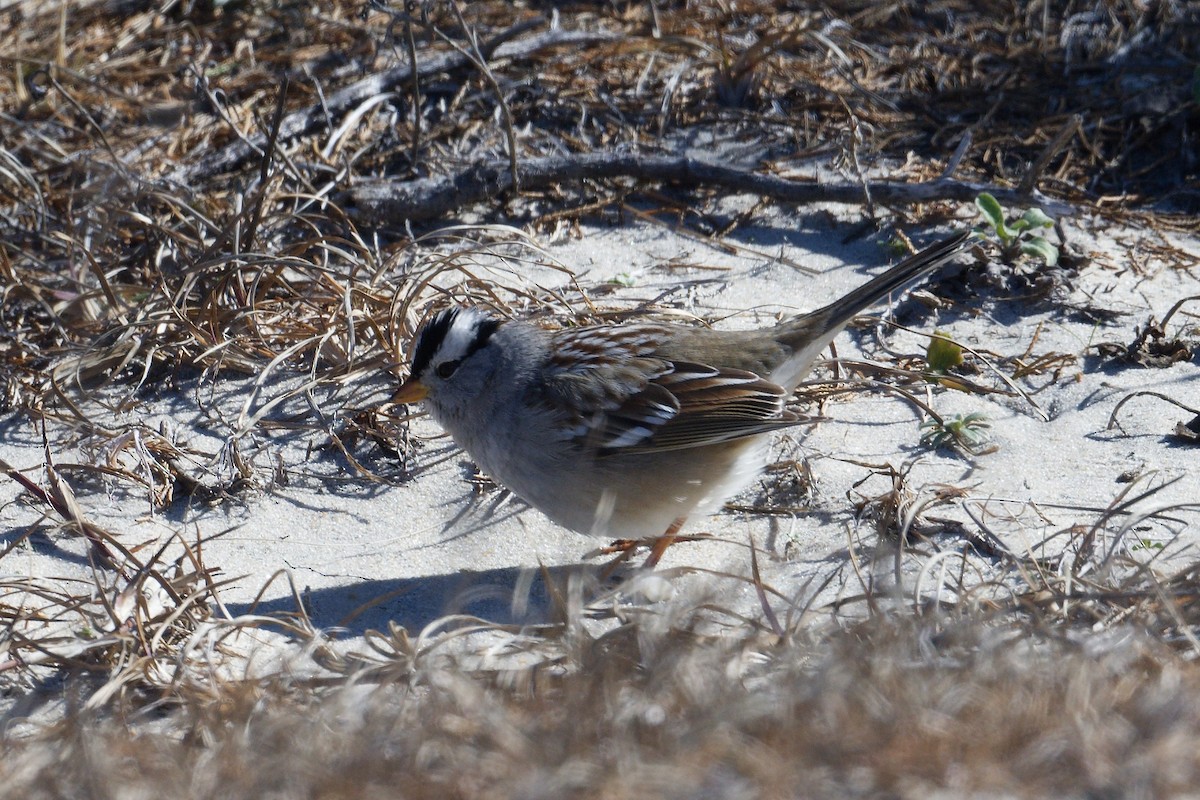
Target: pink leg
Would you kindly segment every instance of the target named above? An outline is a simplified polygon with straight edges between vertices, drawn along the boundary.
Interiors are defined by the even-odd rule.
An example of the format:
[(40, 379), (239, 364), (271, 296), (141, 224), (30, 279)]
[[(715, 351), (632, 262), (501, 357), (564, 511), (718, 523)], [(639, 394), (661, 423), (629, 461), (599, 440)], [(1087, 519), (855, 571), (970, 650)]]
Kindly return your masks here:
[(656, 566), (664, 554), (666, 550), (676, 539), (679, 531), (685, 522), (686, 517), (680, 517), (675, 520), (663, 535), (654, 540), (650, 553), (643, 565), (643, 568), (653, 569)]

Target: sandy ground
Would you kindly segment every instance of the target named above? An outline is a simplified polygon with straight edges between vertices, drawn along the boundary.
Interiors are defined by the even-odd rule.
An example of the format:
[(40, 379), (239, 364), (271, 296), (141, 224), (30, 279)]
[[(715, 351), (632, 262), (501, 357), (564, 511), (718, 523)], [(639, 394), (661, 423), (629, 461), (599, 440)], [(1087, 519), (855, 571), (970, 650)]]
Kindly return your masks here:
[[(712, 533), (714, 540), (671, 547), (644, 603), (682, 592), (715, 593), (728, 607), (754, 611), (758, 602), (744, 576), (750, 572), (749, 543), (759, 547), (763, 580), (787, 597), (806, 598), (823, 585), (820, 600), (861, 592), (863, 580), (892, 581), (889, 552), (855, 511), (855, 502), (891, 490), (885, 464), (902, 471), (918, 503), (961, 489), (926, 513), (979, 531), (979, 519), (1013, 551), (1024, 552), (1048, 539), (1050, 549), (1067, 546), (1067, 537), (1053, 534), (1096, 522), (1108, 506), (1158, 486), (1162, 490), (1120, 512), (1100, 543), (1143, 560), (1176, 558), (1196, 540), (1197, 450), (1168, 437), (1187, 412), (1149, 397), (1134, 399), (1120, 413), (1123, 431), (1107, 428), (1116, 404), (1134, 390), (1154, 390), (1194, 406), (1200, 398), (1196, 359), (1156, 370), (1107, 362), (1094, 349), (1100, 342), (1129, 343), (1151, 315), (1161, 317), (1177, 299), (1200, 293), (1197, 272), (1169, 265), (1154, 254), (1163, 234), (1068, 218), (1063, 225), (1069, 245), (1091, 262), (1051, 301), (1006, 298), (994, 288), (972, 299), (960, 289), (980, 269), (970, 254), (950, 269), (950, 307), (932, 310), (923, 302), (904, 301), (897, 320), (920, 331), (943, 330), (965, 345), (1005, 356), (1064, 354), (1061, 373), (1017, 381), (1032, 396), (976, 395), (942, 389), (915, 389), (942, 414), (983, 413), (995, 451), (977, 457), (923, 446), (917, 410), (892, 394), (861, 392), (828, 401), (823, 420), (776, 438), (773, 453), (799, 466), (770, 474), (734, 502), (776, 512), (728, 511), (690, 524), (690, 531)], [(218, 503), (178, 500), (165, 512), (154, 512), (146, 495), (63, 466), (96, 461), (97, 455), (63, 429), (47, 429), (51, 452), (87, 515), (145, 554), (180, 537), (202, 546), (204, 562), (230, 582), (219, 590), (224, 614), (295, 611), (299, 597), (317, 628), (340, 628), (347, 642), (392, 622), (417, 631), (448, 612), (468, 612), (496, 621), (538, 621), (547, 611), (536, 568), (543, 564), (554, 575), (593, 571), (603, 560), (584, 556), (603, 543), (562, 529), (501, 492), (477, 485), (468, 459), (425, 418), (413, 421), (406, 459), (370, 446), (355, 453), (382, 481), (367, 481), (348, 466), (319, 429), (258, 428), (241, 438), (259, 487)], [(886, 266), (889, 254), (871, 237), (844, 244), (854, 210), (835, 208), (763, 215), (716, 246), (637, 219), (612, 227), (584, 225), (579, 236), (539, 242), (593, 294), (605, 285), (604, 303), (631, 306), (647, 300), (733, 328), (753, 326), (827, 302)], [(78, 398), (96, 417), (132, 415), (207, 454), (218, 471), (237, 417), (295, 389), (301, 378), (281, 373), (256, 390), (247, 378), (185, 379), (174, 395), (141, 397), (120, 413), (104, 408), (114, 397)], [(24, 499), (15, 481), (0, 482), (0, 542), (9, 544), (35, 530), (0, 561), (4, 579), (94, 580), (85, 545)], [(386, 400), (395, 378), (382, 373), (367, 385), (324, 387), (266, 410), (267, 420), (319, 408), (327, 419)], [(840, 356), (884, 360), (891, 353), (922, 355), (926, 339), (912, 333), (868, 325), (843, 334), (836, 343)], [(23, 419), (0, 419), (0, 457), (44, 484), (42, 433)], [(994, 560), (973, 551), (953, 527), (925, 520), (932, 538), (908, 569), (912, 579), (937, 549), (965, 553), (954, 562), (985, 574)], [(560, 271), (497, 265), (496, 280), (567, 287)], [(1194, 309), (1172, 319), (1167, 332), (1196, 339)], [(1118, 312), (1105, 323), (1071, 310), (1085, 306)], [(1200, 240), (1170, 235), (1170, 243), (1197, 257)], [(1162, 506), (1193, 503), (1164, 517), (1146, 516)], [(945, 231), (909, 231), (919, 245)], [(882, 556), (866, 575), (849, 565)], [(961, 223), (974, 224), (974, 208), (962, 208)], [(1003, 389), (985, 370), (974, 379)], [(921, 591), (937, 586), (927, 574)]]

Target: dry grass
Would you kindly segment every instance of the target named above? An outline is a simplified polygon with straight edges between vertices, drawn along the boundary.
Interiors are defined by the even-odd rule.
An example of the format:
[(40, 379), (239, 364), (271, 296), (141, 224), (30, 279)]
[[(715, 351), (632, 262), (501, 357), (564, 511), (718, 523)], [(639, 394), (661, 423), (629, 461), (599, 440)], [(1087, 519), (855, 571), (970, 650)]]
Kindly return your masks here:
[[(860, 590), (825, 604), (815, 584), (794, 598), (750, 578), (762, 612), (748, 618), (705, 596), (647, 605), (568, 576), (553, 588), (556, 616), (538, 627), (505, 627), (463, 617), (438, 620), (422, 632), (380, 631), (349, 647), (329, 644), (304, 621), (246, 617), (224, 622), (191, 612), (220, 593), (177, 579), (178, 606), (143, 583), (118, 594), (120, 607), (64, 586), (42, 589), (43, 610), (78, 615), (106, 635), (53, 641), (7, 638), (8, 651), (20, 660), (40, 651), (65, 682), (61, 700), (43, 687), (10, 717), (0, 778), (16, 797), (137, 797), (164, 791), (186, 797), (578, 797), (925, 797), (942, 790), (956, 796), (1171, 796), (1188, 790), (1200, 776), (1193, 735), (1200, 729), (1197, 565), (1166, 574), (1160, 552), (1128, 537), (1157, 526), (1180, 530), (1197, 509), (1181, 506), (1134, 517), (1125, 512), (1143, 493), (1136, 486), (1101, 514), (1041, 541), (1045, 553), (1021, 556), (987, 538), (994, 511), (980, 507), (981, 532), (965, 547), (956, 534), (923, 534), (938, 503), (916, 497), (896, 474), (886, 517), (905, 527), (906, 545), (876, 548), (876, 565), (854, 553), (844, 571), (857, 577)], [(248, 632), (284, 623), (303, 645), (266, 670), (244, 672)], [(44, 676), (28, 661), (9, 675)], [(864, 537), (862, 552), (878, 537), (896, 539), (885, 531)], [(38, 694), (54, 713), (38, 713)], [(34, 608), (19, 623), (31, 627)]]
[[(879, 466), (892, 488), (861, 501), (883, 541), (931, 537), (896, 549), (894, 576), (912, 597), (881, 591), (863, 568), (860, 593), (820, 608), (758, 585), (763, 617), (748, 622), (698, 602), (589, 622), (583, 605), (564, 600), (558, 622), (533, 631), (390, 633), (357, 659), (327, 649), (304, 618), (222, 620), (219, 565), (205, 564), (204, 543), (177, 531), (172, 554), (131, 545), (85, 516), (72, 489), (89, 480), (146, 494), (156, 511), (191, 502), (229, 502), (286, 474), (254, 450), (254, 432), (285, 428), (339, 454), (358, 480), (389, 481), (375, 447), (404, 449), (404, 422), (378, 412), (377, 390), (423, 317), (448, 298), (471, 299), (513, 314), (552, 316), (564, 324), (615, 315), (522, 234), (572, 235), (576, 219), (640, 214), (715, 240), (744, 221), (721, 213), (712, 186), (592, 178), (554, 183), (445, 214), (436, 233), (393, 220), (377, 225), (353, 203), (364, 181), (456, 176), (482, 158), (520, 165), (537, 156), (643, 150), (674, 153), (696, 135), (748, 172), (806, 180), (814, 164), (834, 161), (854, 192), (867, 173), (925, 182), (944, 174), (1195, 232), (1194, 62), (1200, 28), (1194, 4), (1093, 2), (1060, 19), (1033, 13), (1034, 4), (825, 5), (816, 12), (773, 3), (607, 3), (560, 7), (562, 27), (584, 32), (573, 45), (554, 44), (537, 9), (496, 2), (411, 4), (411, 12), (360, 3), (0, 3), (0, 410), (6, 423), (46, 430), (46, 479), (7, 469), (47, 518), (38, 527), (8, 532), (1, 559), (51, 525), (89, 539), (93, 580), (0, 579), (0, 668), (6, 692), (36, 698), (66, 681), (69, 702), (51, 722), (15, 724), (5, 735), (0, 782), (11, 796), (370, 797), (927, 796), (936, 791), (1023, 796), (1166, 796), (1198, 785), (1197, 567), (1167, 569), (1134, 538), (1135, 523), (1174, 535), (1197, 511), (1182, 507), (1131, 520), (1131, 493), (1021, 555), (999, 546), (990, 526), (1017, 514), (980, 505), (974, 530), (948, 533), (904, 484), (904, 470)], [(242, 412), (213, 420), (224, 442), (215, 452), (135, 419), (143, 398), (215, 386), (227, 376), (246, 376)], [(283, 671), (239, 676), (244, 633), (277, 627), (313, 645)], [(880, 209), (863, 192), (869, 214), (935, 222), (950, 214), (946, 196)], [(1071, 355), (1034, 352), (1032, 343), (1015, 379), (1055, 380)], [(283, 396), (262, 396), (268, 378), (283, 373), (294, 381)], [(91, 463), (55, 465), (56, 453), (78, 444)], [(549, 286), (524, 276), (526, 261), (557, 271)]]
[[(365, 179), (455, 174), (481, 156), (523, 159), (551, 152), (596, 153), (633, 145), (669, 150), (690, 131), (703, 130), (752, 152), (768, 173), (800, 175), (806, 165), (839, 153), (846, 165), (914, 153), (903, 171), (909, 180), (937, 175), (952, 149), (962, 146), (953, 171), (998, 187), (1033, 177), (1044, 191), (1079, 204), (1102, 200), (1110, 214), (1152, 198), (1162, 211), (1194, 208), (1195, 165), (1179, 158), (1196, 104), (1178, 78), (1198, 35), (1194, 8), (1168, 2), (1138, 14), (1119, 4), (1097, 3), (1061, 21), (1028, 16), (1019, 6), (969, 13), (948, 2), (919, 11), (835, 5), (816, 15), (759, 5), (696, 4), (651, 15), (642, 3), (570, 10), (563, 24), (614, 34), (568, 47), (547, 47), (481, 67), (470, 43), (529, 40), (540, 18), (502, 3), (422, 3), (413, 19), (394, 9), (335, 3), (313, 17), (295, 3), (265, 8), (210, 4), (150, 6), (116, 20), (112, 2), (10, 6), (0, 33), (3, 146), (0, 150), (5, 406), (45, 411), (53, 380), (86, 384), (119, 376), (137, 386), (166, 380), (184, 367), (257, 373), (275, 358), (311, 371), (313, 380), (344, 380), (391, 363), (414, 318), (406, 313), (422, 283), (404, 281), (413, 247), (401, 219), (376, 230), (359, 225), (346, 190)], [(569, 224), (564, 207), (582, 215), (621, 208), (639, 190), (624, 181), (561, 182), (511, 202), (509, 218), (552, 228)], [(666, 189), (640, 197), (707, 235), (733, 227), (705, 206), (710, 192)], [(361, 77), (405, 69), (414, 52), (432, 63), (442, 56), (460, 58), (442, 71), (350, 93)], [(1072, 114), (1083, 115), (1078, 128), (1031, 177), (1028, 169)], [(240, 161), (210, 161), (253, 141)], [(936, 203), (911, 209), (919, 217), (943, 213)], [(1193, 222), (1160, 212), (1157, 224)], [(846, 166), (851, 183), (862, 170)]]
[(707, 636), (691, 628), (625, 624), (605, 635), (560, 642), (560, 656), (532, 669), (464, 668), (449, 659), (419, 658), (407, 669), (322, 687), (298, 679), (223, 683), (219, 692), (187, 691), (164, 706), (73, 715), (30, 738), (9, 739), (0, 775), (14, 797), (138, 797), (165, 792), (181, 797), (837, 797), (1020, 796), (1024, 797), (1175, 796), (1191, 791), (1200, 772), (1193, 735), (1200, 726), (1200, 674), (1192, 662), (1131, 626), (1083, 638), (1000, 618), (932, 619), (883, 616), (841, 630), (810, 628), (802, 638), (779, 640), (759, 634)]

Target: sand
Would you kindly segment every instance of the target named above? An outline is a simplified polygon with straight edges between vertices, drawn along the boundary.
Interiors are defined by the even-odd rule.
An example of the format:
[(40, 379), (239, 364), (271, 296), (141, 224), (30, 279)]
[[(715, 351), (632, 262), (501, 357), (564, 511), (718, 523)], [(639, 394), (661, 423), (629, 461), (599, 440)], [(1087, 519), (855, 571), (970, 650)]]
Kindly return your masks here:
[[(1064, 531), (1094, 523), (1111, 507), (1153, 488), (1148, 498), (1120, 509), (1098, 546), (1164, 565), (1189, 553), (1196, 540), (1197, 449), (1170, 436), (1191, 414), (1148, 396), (1132, 400), (1121, 410), (1119, 430), (1108, 427), (1116, 405), (1133, 391), (1153, 390), (1194, 406), (1199, 402), (1196, 358), (1160, 369), (1130, 365), (1102, 357), (1096, 345), (1132, 343), (1136, 329), (1200, 288), (1195, 270), (1175, 268), (1155, 254), (1163, 239), (1196, 259), (1200, 246), (1195, 237), (1151, 232), (1089, 218), (1061, 220), (1068, 247), (1086, 264), (1044, 300), (1006, 296), (1004, 288), (964, 289), (985, 279), (974, 253), (960, 258), (940, 285), (950, 303), (934, 310), (923, 293), (898, 305), (896, 321), (924, 334), (940, 329), (966, 346), (1026, 362), (1052, 354), (1060, 371), (1015, 381), (1029, 395), (973, 394), (926, 385), (908, 388), (943, 415), (982, 413), (993, 452), (975, 455), (922, 445), (921, 414), (895, 393), (863, 391), (800, 407), (823, 418), (775, 438), (772, 458), (795, 465), (769, 474), (733, 502), (742, 509), (692, 521), (687, 529), (714, 539), (672, 546), (653, 581), (626, 585), (625, 594), (650, 605), (680, 593), (711, 594), (730, 607), (757, 614), (759, 602), (747, 581), (754, 544), (763, 581), (784, 596), (812, 600), (814, 608), (863, 590), (863, 582), (893, 583), (891, 545), (876, 536), (871, 513), (855, 506), (891, 491), (893, 469), (924, 510), (919, 530), (932, 536), (906, 564), (903, 593), (954, 599), (922, 565), (966, 567), (986, 576), (998, 560), (973, 548), (956, 524), (977, 535), (985, 527), (1015, 554), (1073, 546)], [(180, 539), (199, 546), (206, 566), (228, 582), (219, 588), (216, 618), (296, 611), (300, 601), (311, 623), (353, 649), (366, 631), (397, 624), (415, 632), (448, 613), (471, 613), (496, 622), (538, 622), (549, 612), (538, 571), (592, 573), (605, 560), (585, 557), (604, 542), (562, 529), (492, 485), (479, 485), (472, 464), (427, 418), (413, 420), (403, 455), (364, 444), (354, 454), (378, 479), (367, 480), (333, 447), (325, 431), (353, 411), (385, 404), (396, 378), (382, 370), (367, 382), (317, 388), (264, 411), (268, 422), (299, 414), (301, 427), (258, 426), (236, 438), (250, 466), (250, 486), (235, 496), (207, 502), (181, 496), (165, 509), (154, 509), (148, 491), (68, 466), (101, 462), (112, 445), (77, 436), (60, 422), (46, 424), (50, 451), (86, 515), (144, 557), (165, 546), (164, 561), (178, 556)], [(716, 245), (640, 219), (612, 227), (584, 223), (575, 235), (538, 237), (538, 244), (606, 307), (634, 308), (650, 300), (682, 318), (696, 316), (730, 328), (750, 327), (823, 304), (887, 266), (890, 256), (873, 235), (844, 243), (859, 211), (834, 207), (764, 212)], [(280, 368), (257, 385), (240, 375), (182, 376), (175, 390), (138, 395), (119, 413), (107, 405), (129, 389), (119, 386), (73, 397), (95, 420), (137, 421), (207, 455), (213, 475), (229, 475), (228, 448), (238, 417), (296, 389), (304, 378)], [(3, 578), (105, 584), (118, 593), (122, 581), (90, 565), (85, 540), (61, 527), (12, 480), (0, 482), (0, 525), (6, 545), (21, 540), (0, 562)], [(840, 357), (881, 362), (924, 353), (927, 339), (917, 333), (868, 324), (843, 333), (836, 345)], [(0, 420), (0, 457), (45, 486), (42, 431), (12, 414)], [(563, 272), (524, 264), (495, 264), (495, 281), (550, 287), (575, 297)], [(1195, 308), (1186, 308), (1168, 324), (1168, 333), (1196, 340)], [(973, 380), (1003, 391), (1006, 386), (984, 368)], [(919, 244), (932, 240), (946, 229), (908, 231)], [(1110, 320), (1094, 321), (1084, 307), (1116, 312)], [(1190, 504), (1165, 517), (1147, 516), (1160, 507)], [(957, 224), (974, 224), (974, 208), (962, 207)], [(270, 646), (285, 647), (297, 637), (280, 634)], [(872, 566), (867, 575), (850, 567), (856, 558)], [(133, 463), (130, 449), (114, 457)]]

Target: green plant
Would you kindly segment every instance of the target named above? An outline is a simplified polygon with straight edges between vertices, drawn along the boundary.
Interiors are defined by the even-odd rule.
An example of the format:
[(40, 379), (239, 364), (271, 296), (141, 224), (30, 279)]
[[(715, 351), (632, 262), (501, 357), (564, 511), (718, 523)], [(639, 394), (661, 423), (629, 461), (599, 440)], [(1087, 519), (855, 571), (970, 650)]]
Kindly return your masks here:
[(951, 418), (934, 417), (921, 425), (922, 434), (921, 443), (935, 449), (945, 447), (949, 447), (974, 455), (981, 455), (995, 451), (995, 446), (988, 447), (989, 437), (987, 431), (991, 426), (982, 413), (973, 412), (966, 415), (956, 415)]
[(1028, 209), (1021, 217), (1010, 223), (1006, 222), (1004, 209), (992, 194), (984, 192), (977, 196), (975, 203), (983, 216), (986, 224), (992, 228), (995, 239), (1000, 246), (1002, 259), (1009, 264), (1020, 255), (1027, 255), (1042, 258), (1049, 267), (1058, 263), (1059, 250), (1039, 233), (1045, 229), (1053, 227), (1054, 221), (1038, 208)]
[(926, 360), (928, 367), (928, 372), (933, 375), (944, 375), (963, 363), (962, 348), (941, 331), (935, 331), (928, 344), (926, 354)]
[(908, 242), (898, 237), (893, 237), (885, 241), (881, 239), (878, 243), (884, 250), (889, 257), (902, 258), (911, 255), (912, 251)]

